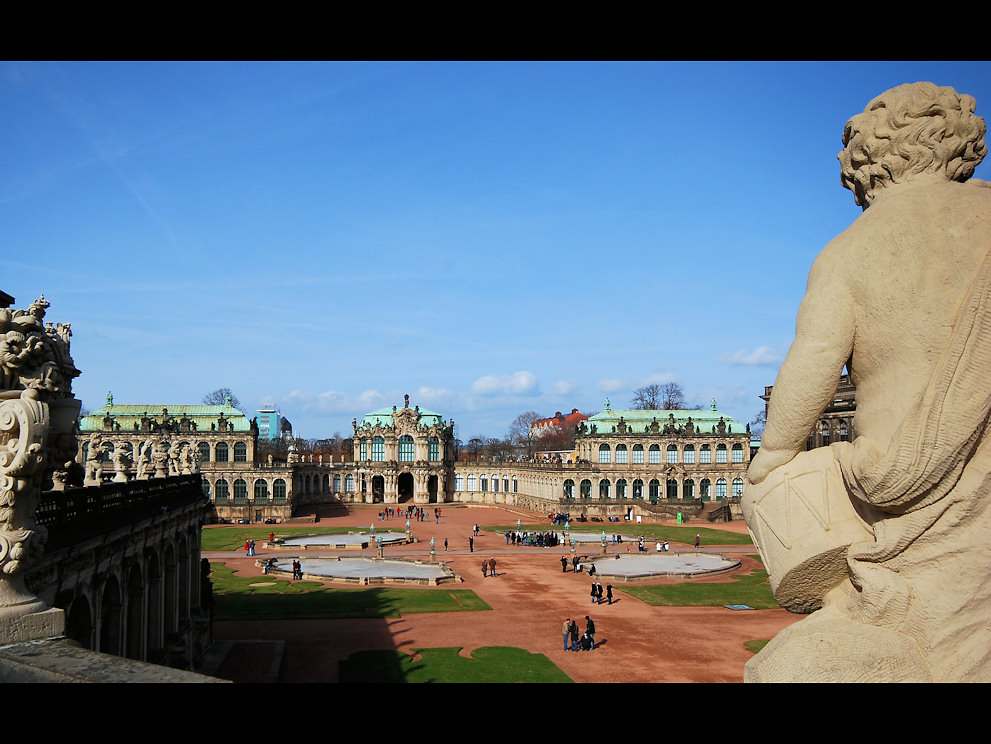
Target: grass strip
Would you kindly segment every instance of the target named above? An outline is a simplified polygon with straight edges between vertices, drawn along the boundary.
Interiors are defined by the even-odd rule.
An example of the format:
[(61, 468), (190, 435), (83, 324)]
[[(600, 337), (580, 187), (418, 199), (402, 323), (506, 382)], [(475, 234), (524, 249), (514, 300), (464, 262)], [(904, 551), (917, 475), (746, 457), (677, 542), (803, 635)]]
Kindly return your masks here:
[(776, 609), (780, 607), (775, 600), (767, 579), (767, 572), (763, 569), (754, 569), (749, 575), (741, 574), (731, 575), (732, 582), (695, 582), (689, 581), (681, 583), (647, 586), (623, 586), (618, 588), (634, 597), (654, 606), (716, 606), (742, 604), (758, 609)]
[(476, 649), (470, 658), (461, 657), (459, 647), (417, 649), (420, 657), (415, 660), (409, 654), (392, 650), (364, 651), (352, 654), (350, 658), (340, 662), (339, 681), (347, 683), (568, 683), (573, 681), (544, 655), (512, 647), (485, 647)]

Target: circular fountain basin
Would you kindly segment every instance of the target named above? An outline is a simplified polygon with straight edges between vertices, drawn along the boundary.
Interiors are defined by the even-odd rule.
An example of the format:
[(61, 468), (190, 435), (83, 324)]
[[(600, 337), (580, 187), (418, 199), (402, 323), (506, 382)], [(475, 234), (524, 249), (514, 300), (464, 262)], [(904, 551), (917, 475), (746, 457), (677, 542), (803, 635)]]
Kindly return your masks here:
[(735, 569), (741, 566), (741, 561), (720, 554), (691, 551), (691, 552), (652, 554), (621, 554), (609, 556), (596, 557), (587, 562), (594, 563), (597, 576), (609, 577), (619, 581), (642, 580), (642, 579), (693, 576), (718, 573)]
[(385, 545), (402, 544), (406, 543), (406, 532), (376, 531), (375, 533), (367, 532), (340, 534), (328, 534), (301, 536), (283, 539), (268, 546), (272, 547), (289, 548), (300, 550), (333, 548), (342, 550), (351, 549), (362, 549), (370, 546), (374, 547), (377, 543)]
[[(327, 558), (313, 558), (299, 557), (304, 578), (339, 581), (343, 583), (364, 585), (375, 584), (403, 584), (434, 585), (457, 580), (455, 573), (442, 562), (434, 563), (410, 560), (351, 557)], [(293, 558), (280, 558), (268, 575), (291, 576)], [(257, 565), (265, 565), (260, 560)]]

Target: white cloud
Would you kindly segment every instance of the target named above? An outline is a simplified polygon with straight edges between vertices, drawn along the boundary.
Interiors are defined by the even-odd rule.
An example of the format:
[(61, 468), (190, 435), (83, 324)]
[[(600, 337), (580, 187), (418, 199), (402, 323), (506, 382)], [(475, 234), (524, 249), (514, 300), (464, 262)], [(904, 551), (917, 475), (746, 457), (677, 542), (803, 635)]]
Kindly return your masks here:
[(489, 375), (482, 377), (472, 383), (471, 392), (482, 396), (508, 395), (515, 396), (531, 396), (539, 394), (539, 383), (535, 375), (527, 371), (518, 371), (510, 375), (503, 375), (499, 376)]
[(768, 346), (759, 346), (754, 351), (749, 353), (744, 350), (740, 350), (731, 354), (724, 354), (720, 359), (720, 361), (731, 366), (775, 366), (781, 363), (783, 358), (781, 354)]
[(569, 380), (559, 380), (552, 383), (550, 387), (553, 392), (560, 395), (567, 395), (578, 389), (579, 385), (573, 378)]
[(356, 411), (367, 411), (381, 407), (386, 404), (385, 396), (376, 390), (366, 390), (355, 396), (340, 391), (332, 390), (316, 393), (312, 391), (294, 390), (280, 400), (281, 407), (288, 411), (297, 410), (304, 412), (331, 413), (352, 413)]
[(605, 379), (598, 382), (596, 386), (600, 392), (611, 393), (629, 389), (629, 384), (622, 380), (613, 378), (614, 379)]

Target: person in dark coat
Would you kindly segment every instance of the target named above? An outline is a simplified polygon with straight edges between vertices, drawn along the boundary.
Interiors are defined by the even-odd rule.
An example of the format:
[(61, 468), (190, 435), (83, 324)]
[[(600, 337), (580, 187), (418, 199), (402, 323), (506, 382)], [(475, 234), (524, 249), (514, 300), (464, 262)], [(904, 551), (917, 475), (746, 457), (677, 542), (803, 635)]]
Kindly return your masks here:
[(611, 584), (606, 586), (606, 593), (608, 604), (612, 605), (613, 599), (613, 588)]
[(594, 605), (597, 601), (597, 591), (595, 582), (593, 581), (591, 584), (591, 588), (590, 593), (591, 601)]
[(567, 558), (564, 556), (562, 556), (561, 559), (562, 568), (562, 572), (567, 572)]
[(586, 622), (586, 634), (591, 640), (591, 648), (594, 649), (594, 645), (595, 625), (593, 620), (589, 616), (585, 616)]

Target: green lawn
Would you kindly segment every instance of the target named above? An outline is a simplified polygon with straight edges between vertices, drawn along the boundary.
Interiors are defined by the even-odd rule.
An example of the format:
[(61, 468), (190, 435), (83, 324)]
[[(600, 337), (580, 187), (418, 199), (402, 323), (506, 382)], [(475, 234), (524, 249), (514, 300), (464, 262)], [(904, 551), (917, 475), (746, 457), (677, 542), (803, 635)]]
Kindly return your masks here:
[(623, 586), (619, 588), (634, 597), (654, 606), (700, 606), (747, 605), (756, 609), (775, 609), (780, 607), (774, 598), (764, 569), (755, 569), (748, 575), (740, 574), (731, 576), (732, 582), (708, 583), (698, 583), (687, 581), (682, 583), (648, 586)]
[[(742, 534), (705, 527), (652, 525), (638, 525), (625, 522), (613, 523), (571, 523), (570, 532), (575, 532), (600, 534), (604, 530), (611, 544), (611, 534), (636, 535), (644, 535), (648, 542), (662, 540), (685, 543), (694, 545), (696, 534), (700, 535), (701, 546), (720, 545), (753, 545), (752, 540), (748, 534)], [(534, 531), (550, 531), (563, 532), (563, 526), (549, 525), (524, 525), (523, 529)], [(517, 529), (515, 525), (483, 527), (485, 531), (500, 532)]]
[(492, 609), (472, 591), (463, 589), (435, 590), (395, 587), (367, 587), (348, 589), (324, 588), (319, 582), (297, 581), (265, 576), (240, 577), (223, 563), (213, 563), (211, 576), (215, 603), (215, 620), (258, 620), (398, 617), (404, 614), (427, 612), (452, 612)]
[[(220, 551), (243, 550), (245, 541), (252, 539), (259, 543), (267, 541), (270, 533), (274, 533), (277, 538), (287, 538), (308, 535), (344, 534), (351, 532), (369, 532), (369, 528), (349, 527), (335, 527), (271, 525), (265, 526), (230, 525), (201, 530), (201, 551)], [(404, 531), (405, 523), (396, 522), (388, 528), (376, 527), (376, 531)]]
[(415, 661), (406, 653), (390, 650), (357, 652), (340, 664), (340, 681), (346, 683), (482, 683), (548, 682), (552, 684), (573, 681), (543, 654), (534, 654), (522, 649), (510, 647), (488, 647), (476, 649), (471, 658), (463, 658), (456, 647), (417, 649), (421, 656)]

